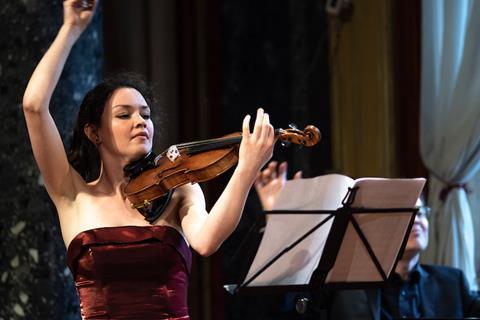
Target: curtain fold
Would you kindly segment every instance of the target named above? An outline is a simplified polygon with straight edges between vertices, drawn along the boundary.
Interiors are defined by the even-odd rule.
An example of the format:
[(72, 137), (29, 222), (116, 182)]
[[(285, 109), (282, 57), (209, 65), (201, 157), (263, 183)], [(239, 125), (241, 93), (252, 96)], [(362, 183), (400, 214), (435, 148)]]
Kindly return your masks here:
[[(422, 158), (429, 172), (430, 177), (429, 194), (429, 204), (432, 208), (432, 216), (430, 222), (430, 244), (422, 259), (426, 262), (453, 266), (462, 269), (465, 273), (473, 290), (477, 287), (474, 244), (475, 238), (472, 217), (467, 191), (469, 182), (480, 169), (480, 62), (480, 38), (477, 33), (480, 28), (480, 1), (468, 0), (451, 1), (447, 0), (422, 0), (422, 69), (421, 92), (420, 144)], [(440, 194), (445, 196), (442, 200)]]

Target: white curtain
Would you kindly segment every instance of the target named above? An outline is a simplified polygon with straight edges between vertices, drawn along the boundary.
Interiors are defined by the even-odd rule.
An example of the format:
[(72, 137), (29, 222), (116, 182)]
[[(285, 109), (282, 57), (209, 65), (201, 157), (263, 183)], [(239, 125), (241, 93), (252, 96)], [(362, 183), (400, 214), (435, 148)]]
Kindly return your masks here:
[[(423, 0), (422, 13), (422, 68), (421, 91), (421, 122), (420, 135), (421, 155), (430, 175), (429, 194), (429, 204), (432, 209), (430, 224), (430, 243), (427, 251), (423, 256), (423, 261), (457, 267), (464, 271), (473, 289), (477, 287), (475, 266), (474, 233), (472, 214), (480, 214), (471, 210), (467, 192), (462, 186), (467, 185), (480, 169), (480, 1), (472, 0)], [(440, 195), (442, 191), (446, 198), (441, 200)]]
[[(471, 184), (470, 188), (473, 194), (477, 195), (469, 197), (470, 201), (471, 209), (473, 214), (473, 218), (474, 224), (473, 222), (475, 233), (475, 246), (477, 249), (480, 248), (480, 195), (480, 171), (478, 171)], [(480, 254), (476, 254), (475, 261), (476, 268), (477, 272), (477, 280), (478, 280), (480, 273), (479, 274), (480, 260)]]

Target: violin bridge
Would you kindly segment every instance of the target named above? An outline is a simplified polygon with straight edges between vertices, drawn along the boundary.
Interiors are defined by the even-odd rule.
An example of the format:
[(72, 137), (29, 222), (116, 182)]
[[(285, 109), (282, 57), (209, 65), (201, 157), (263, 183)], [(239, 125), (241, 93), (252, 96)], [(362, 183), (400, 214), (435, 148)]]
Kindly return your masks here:
[(173, 145), (169, 147), (166, 154), (167, 158), (172, 162), (174, 162), (180, 155), (180, 154), (176, 146), (174, 145)]

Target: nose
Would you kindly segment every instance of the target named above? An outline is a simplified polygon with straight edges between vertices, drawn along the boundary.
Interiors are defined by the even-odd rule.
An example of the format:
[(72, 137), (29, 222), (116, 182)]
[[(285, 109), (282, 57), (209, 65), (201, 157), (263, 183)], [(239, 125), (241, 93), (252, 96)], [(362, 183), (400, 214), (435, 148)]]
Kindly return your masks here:
[(139, 114), (135, 117), (135, 127), (146, 127), (146, 122), (144, 118)]
[(426, 229), (428, 226), (428, 221), (425, 216), (419, 215), (417, 215), (415, 216), (414, 225), (418, 225)]
[(418, 215), (415, 216), (414, 223), (418, 224), (422, 224), (425, 218), (423, 215), (416, 214)]

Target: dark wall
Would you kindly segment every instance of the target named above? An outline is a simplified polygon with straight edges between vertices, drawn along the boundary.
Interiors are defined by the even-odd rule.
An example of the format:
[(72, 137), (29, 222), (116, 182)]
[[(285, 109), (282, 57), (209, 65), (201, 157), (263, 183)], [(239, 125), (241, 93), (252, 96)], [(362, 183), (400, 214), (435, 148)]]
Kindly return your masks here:
[(399, 157), (399, 172), (401, 176), (408, 177), (427, 177), (427, 171), (423, 164), (420, 154), (419, 140), (420, 124), (420, 85), (421, 63), (421, 2), (414, 0), (406, 0), (402, 1), (394, 2), (393, 45), (395, 92), (396, 115), (399, 121), (398, 132), (396, 132), (396, 139), (397, 153)]
[[(308, 124), (316, 125), (324, 135), (318, 146), (299, 149), (296, 145), (284, 149), (279, 143), (275, 149), (273, 159), (279, 161), (288, 160), (290, 177), (298, 170), (302, 170), (305, 178), (322, 174), (331, 170), (330, 126), (328, 44), (326, 20), (323, 1), (300, 1), (288, 0), (266, 1), (244, 1), (222, 0), (219, 7), (220, 89), (220, 120), (217, 124), (219, 132), (240, 131), (242, 118), (247, 114), (255, 115), (256, 109), (261, 106), (269, 113), (272, 124), (277, 128), (287, 128), (290, 123), (296, 123), (301, 130)], [(218, 286), (227, 283), (236, 283), (245, 271), (245, 264), (249, 264), (248, 255), (254, 248), (259, 239), (256, 234), (247, 243), (243, 242), (256, 220), (262, 216), (261, 206), (253, 190), (247, 201), (246, 208), (238, 228), (222, 247), (223, 276), (218, 278)], [(225, 309), (225, 319), (295, 319), (299, 317), (293, 309), (294, 295), (272, 294), (230, 296), (224, 293)]]
[[(34, 68), (51, 43), (62, 21), (62, 1), (18, 1), (8, 0), (3, 2), (0, 11), (0, 112), (2, 123), (0, 129), (0, 225), (0, 319), (79, 319), (78, 304), (71, 274), (66, 266), (66, 250), (61, 237), (55, 210), (41, 182), (41, 177), (34, 161), (25, 124), (21, 103), (24, 90)], [(67, 145), (80, 101), (86, 91), (99, 81), (102, 69), (102, 41), (101, 14), (99, 14), (74, 48), (51, 103), (51, 110), (63, 139)]]
[(179, 126), (178, 93), (178, 85), (179, 61), (178, 52), (177, 7), (186, 1), (166, 0), (157, 1), (153, 0), (107, 0), (103, 1), (104, 9), (104, 38), (105, 62), (105, 75), (124, 71), (135, 72), (142, 75), (153, 88), (159, 103), (159, 107), (152, 110), (152, 114), (155, 127), (155, 134), (154, 147), (156, 151), (162, 150), (171, 144), (178, 142), (182, 126)]
[(325, 137), (316, 148), (300, 150), (294, 147), (286, 152), (278, 148), (274, 158), (289, 160), (292, 170), (304, 170), (306, 177), (320, 174), (331, 168), (329, 125), (330, 121), (329, 104), (329, 79), (326, 18), (323, 1), (221, 1), (220, 12), (220, 80), (221, 113), (220, 130), (225, 132), (236, 131), (241, 128), (241, 121), (247, 112), (254, 115), (257, 107), (263, 107), (269, 114), (274, 127), (286, 128), (293, 122), (300, 130), (309, 124), (317, 125)]

